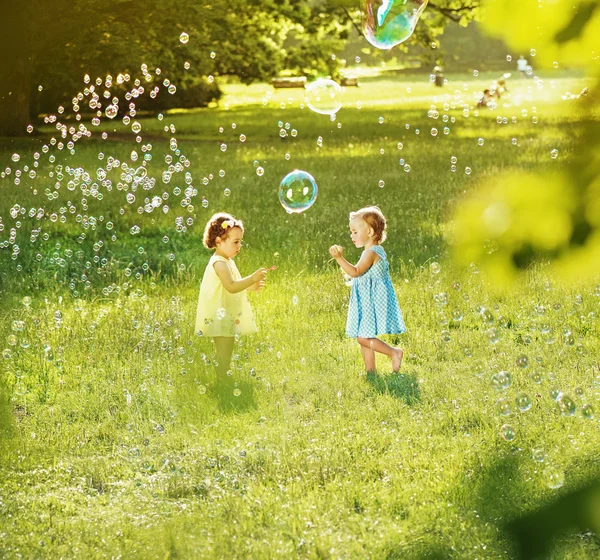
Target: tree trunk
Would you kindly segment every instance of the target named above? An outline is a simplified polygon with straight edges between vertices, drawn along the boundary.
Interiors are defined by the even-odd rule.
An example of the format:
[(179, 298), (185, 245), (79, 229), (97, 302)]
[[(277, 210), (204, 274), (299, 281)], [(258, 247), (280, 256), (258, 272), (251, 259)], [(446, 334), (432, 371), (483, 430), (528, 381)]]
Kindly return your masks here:
[(12, 137), (26, 134), (26, 128), (30, 121), (30, 104), (32, 69), (33, 63), (32, 58), (33, 46), (35, 39), (26, 9), (16, 2), (9, 0), (0, 25), (0, 136)]

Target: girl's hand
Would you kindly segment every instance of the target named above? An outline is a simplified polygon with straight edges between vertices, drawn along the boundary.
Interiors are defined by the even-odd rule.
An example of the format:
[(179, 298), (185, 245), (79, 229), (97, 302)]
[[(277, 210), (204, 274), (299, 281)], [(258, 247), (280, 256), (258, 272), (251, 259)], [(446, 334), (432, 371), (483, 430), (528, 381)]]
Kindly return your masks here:
[(338, 245), (334, 245), (330, 247), (329, 251), (331, 256), (335, 259), (342, 257), (343, 253), (343, 247), (342, 247)]
[(253, 281), (255, 284), (265, 280), (267, 273), (267, 272), (266, 268), (259, 268), (252, 276)]
[(247, 290), (247, 291), (256, 292), (260, 291), (266, 284), (267, 283), (263, 280), (251, 285)]

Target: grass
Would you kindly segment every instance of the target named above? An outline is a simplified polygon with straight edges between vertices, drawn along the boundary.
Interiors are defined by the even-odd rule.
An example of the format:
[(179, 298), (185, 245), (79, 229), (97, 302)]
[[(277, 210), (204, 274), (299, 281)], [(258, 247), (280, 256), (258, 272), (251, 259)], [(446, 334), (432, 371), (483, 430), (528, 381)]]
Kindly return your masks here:
[[(101, 125), (109, 140), (80, 140), (73, 155), (41, 149), (55, 131), (44, 129), (21, 145), (5, 144), (5, 162), (16, 149), (22, 154), (19, 166), (32, 165), (34, 150), (42, 152), (36, 178), (14, 185), (14, 171), (1, 181), (3, 241), (15, 227), (19, 256), (11, 259), (13, 240), (0, 253), (4, 398), (0, 507), (0, 549), (3, 557), (250, 558), (505, 558), (516, 554), (504, 524), (598, 475), (598, 420), (583, 417), (584, 404), (600, 409), (598, 287), (592, 284), (563, 285), (551, 277), (544, 262), (529, 270), (512, 293), (498, 293), (477, 269), (454, 270), (443, 238), (453, 207), (487, 177), (512, 167), (540, 170), (569, 159), (581, 123), (574, 100), (556, 102), (565, 91), (579, 92), (586, 80), (557, 74), (546, 78), (541, 90), (530, 79), (511, 83), (514, 105), (463, 116), (461, 104), (489, 78), (465, 81), (440, 93), (424, 81), (371, 81), (349, 92), (336, 121), (300, 108), (299, 91), (276, 91), (263, 107), (264, 85), (244, 89), (230, 84), (225, 100), (229, 108), (166, 115), (163, 121), (142, 118), (142, 144), (116, 126)], [(331, 243), (346, 244), (348, 211), (377, 202), (388, 216), (389, 237), (385, 245), (409, 333), (389, 340), (407, 349), (401, 375), (393, 375), (387, 358), (379, 358), (377, 374), (363, 375), (358, 346), (343, 335), (348, 291), (326, 252)], [(232, 387), (215, 386), (212, 344), (192, 334), (198, 284), (209, 256), (200, 243), (204, 223), (214, 211), (226, 209), (244, 220), (246, 246), (236, 261), (243, 274), (277, 263), (264, 292), (251, 295), (260, 333), (236, 344)], [(93, 176), (112, 156), (133, 166), (131, 151), (151, 142), (149, 172), (158, 182), (129, 205), (114, 169), (97, 192), (83, 180), (70, 191), (68, 168), (84, 167)], [(295, 167), (311, 172), (320, 186), (317, 203), (303, 215), (287, 215), (277, 201), (278, 180)], [(598, 537), (588, 532), (561, 536), (552, 551), (555, 558), (590, 558), (600, 553)], [(164, 185), (160, 180), (172, 135), (189, 165)], [(144, 200), (168, 191), (168, 211), (137, 212)], [(576, 402), (573, 416), (563, 415), (549, 393), (557, 388)], [(510, 371), (513, 383), (505, 390), (496, 390), (490, 377), (502, 370)], [(186, 170), (192, 174), (192, 210), (182, 204)], [(530, 411), (519, 412), (514, 399), (523, 392), (533, 401)], [(16, 204), (25, 209), (19, 229), (8, 211)], [(497, 401), (504, 397), (512, 404), (509, 416), (499, 415)], [(566, 480), (559, 490), (547, 486), (551, 473)], [(299, 133), (281, 140), (278, 121)], [(46, 219), (29, 218), (29, 209), (46, 208)], [(500, 437), (504, 423), (514, 427), (514, 440)], [(183, 217), (186, 231), (175, 231), (176, 217)], [(56, 188), (57, 165), (63, 166), (60, 188)], [(437, 119), (426, 116), (433, 103), (439, 112)], [(450, 170), (451, 155), (458, 158), (456, 173)], [(402, 157), (412, 168), (406, 173), (398, 161)], [(497, 124), (496, 116), (508, 116), (508, 124)], [(43, 227), (33, 243), (30, 232)], [(254, 161), (266, 171), (257, 176)], [(177, 132), (162, 132), (171, 123)], [(526, 355), (526, 368), (516, 365)]]

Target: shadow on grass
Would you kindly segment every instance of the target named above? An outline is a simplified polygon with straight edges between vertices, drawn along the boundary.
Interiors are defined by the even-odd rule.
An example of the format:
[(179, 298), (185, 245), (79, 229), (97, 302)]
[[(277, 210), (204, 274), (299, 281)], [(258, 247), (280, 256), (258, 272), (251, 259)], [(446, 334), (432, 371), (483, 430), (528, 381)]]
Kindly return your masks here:
[(421, 400), (420, 390), (418, 384), (417, 379), (414, 374), (408, 373), (404, 373), (394, 374), (387, 376), (382, 375), (376, 372), (371, 372), (366, 375), (367, 381), (375, 391), (382, 394), (386, 394), (403, 401), (409, 405), (414, 405)]
[(227, 380), (219, 382), (214, 388), (212, 392), (216, 399), (220, 410), (225, 413), (238, 412), (244, 412), (248, 410), (256, 408), (256, 404), (254, 400), (254, 385), (247, 381), (242, 380), (235, 382)]
[[(500, 536), (513, 546), (513, 556), (519, 560), (543, 559), (553, 557), (556, 552), (556, 546), (563, 545), (569, 546), (569, 538), (582, 542), (583, 534), (594, 537), (589, 540), (589, 557), (598, 557), (600, 539), (592, 536), (600, 533), (600, 479), (596, 468), (575, 488), (567, 492), (560, 492), (548, 499), (541, 499), (537, 505), (528, 504), (524, 497), (527, 491), (527, 482), (520, 470), (520, 461), (514, 457), (508, 457), (494, 462), (482, 471), (480, 478), (475, 488), (473, 508), (480, 512), (485, 519), (496, 520)], [(557, 557), (563, 557), (559, 551)]]

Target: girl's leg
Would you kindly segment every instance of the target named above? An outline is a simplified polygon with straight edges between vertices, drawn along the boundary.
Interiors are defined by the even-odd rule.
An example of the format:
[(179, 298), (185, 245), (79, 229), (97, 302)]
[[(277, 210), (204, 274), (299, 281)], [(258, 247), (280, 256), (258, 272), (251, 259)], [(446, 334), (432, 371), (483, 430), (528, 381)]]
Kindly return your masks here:
[(234, 337), (220, 336), (222, 337), (214, 337), (215, 342), (218, 366), (217, 367), (217, 376), (219, 380), (225, 380), (230, 366), (230, 365), (234, 342)]
[(375, 357), (375, 353), (369, 348), (362, 346), (360, 346), (363, 359), (365, 365), (365, 369), (367, 373), (376, 371)]
[(401, 365), (403, 354), (403, 350), (391, 346), (376, 338), (366, 338), (358, 337), (357, 340), (361, 346), (386, 355), (392, 358), (393, 371), (398, 372)]

